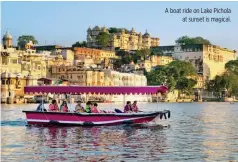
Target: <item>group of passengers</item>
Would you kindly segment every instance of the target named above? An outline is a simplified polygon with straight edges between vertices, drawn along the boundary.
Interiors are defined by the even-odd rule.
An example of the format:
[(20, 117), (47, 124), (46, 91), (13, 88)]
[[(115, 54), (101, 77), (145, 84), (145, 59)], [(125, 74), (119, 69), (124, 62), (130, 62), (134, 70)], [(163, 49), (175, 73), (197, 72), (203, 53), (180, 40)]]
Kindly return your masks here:
[(52, 102), (49, 106), (49, 111), (58, 112), (69, 112), (68, 105), (67, 107), (67, 102), (65, 101), (64, 100), (59, 108), (56, 100), (52, 100)]
[[(98, 105), (97, 103), (93, 103), (89, 101), (86, 103), (86, 107), (85, 108), (81, 105), (81, 101), (78, 101), (75, 107), (75, 111), (73, 112), (82, 113), (97, 113), (104, 112), (105, 114), (105, 111), (99, 111), (97, 107), (98, 107)], [(54, 112), (69, 112), (69, 108), (68, 108), (66, 100), (65, 102), (64, 100), (59, 108), (56, 100), (52, 100), (52, 102), (49, 106), (49, 111)], [(124, 108), (124, 113), (138, 112), (139, 111), (137, 105), (137, 101), (134, 101), (132, 105), (131, 102), (132, 101), (127, 101), (127, 102)]]
[(134, 101), (132, 105), (131, 102), (132, 101), (127, 101), (126, 106), (124, 108), (124, 112), (127, 113), (134, 112), (138, 112), (139, 111), (137, 105), (137, 101)]
[(98, 107), (98, 104), (97, 103), (93, 103), (89, 101), (86, 103), (86, 107), (85, 108), (82, 106), (80, 101), (78, 101), (76, 107), (75, 108), (75, 112), (84, 113), (84, 112), (89, 113), (100, 113), (100, 112), (97, 107)]

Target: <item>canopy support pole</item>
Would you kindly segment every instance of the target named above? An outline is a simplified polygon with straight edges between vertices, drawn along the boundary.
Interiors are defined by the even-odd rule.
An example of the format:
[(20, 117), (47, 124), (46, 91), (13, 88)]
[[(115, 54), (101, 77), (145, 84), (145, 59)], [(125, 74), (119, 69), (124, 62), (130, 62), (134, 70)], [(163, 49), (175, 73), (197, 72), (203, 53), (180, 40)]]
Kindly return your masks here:
[(123, 106), (127, 105), (126, 104), (126, 100), (125, 102), (126, 98), (125, 94), (123, 94)]
[(159, 112), (158, 98), (159, 98), (158, 93), (156, 94), (157, 98), (157, 108)]
[(42, 100), (41, 101), (42, 103), (41, 106), (42, 104), (41, 111), (44, 111), (44, 106), (43, 97), (43, 93), (42, 95)]
[(85, 102), (86, 105), (88, 98), (88, 94), (86, 93)]
[(71, 110), (71, 94), (69, 94), (69, 101), (70, 109), (68, 110)]

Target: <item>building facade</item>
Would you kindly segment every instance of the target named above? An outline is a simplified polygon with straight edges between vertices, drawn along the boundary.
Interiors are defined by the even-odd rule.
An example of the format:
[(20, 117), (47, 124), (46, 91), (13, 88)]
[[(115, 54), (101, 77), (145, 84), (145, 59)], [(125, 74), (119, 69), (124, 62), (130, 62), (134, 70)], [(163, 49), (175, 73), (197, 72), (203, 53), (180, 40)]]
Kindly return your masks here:
[(77, 47), (73, 49), (74, 53), (74, 59), (77, 60), (82, 60), (86, 58), (90, 58), (93, 59), (96, 64), (100, 64), (104, 59), (115, 59), (119, 57), (117, 56), (116, 55), (114, 51), (104, 50), (95, 49), (87, 48), (79, 48)]
[(95, 27), (91, 29), (90, 27), (88, 28), (87, 33), (87, 46), (91, 48), (96, 48), (100, 47), (97, 42), (96, 39), (96, 37), (100, 34), (98, 33), (104, 32), (108, 33), (110, 36), (110, 43), (109, 47), (111, 50), (115, 50), (117, 48), (124, 50), (138, 50), (146, 48), (154, 47), (159, 46), (160, 42), (160, 40), (159, 38), (151, 37), (149, 33), (147, 31), (143, 34), (141, 33), (137, 33), (133, 27), (131, 31), (125, 31), (127, 30), (123, 29), (121, 31), (114, 33), (110, 33), (108, 29), (105, 27), (99, 28), (101, 27), (96, 26)]
[(109, 69), (90, 68), (86, 68), (82, 66), (78, 66), (74, 65), (75, 66), (53, 66), (52, 69), (52, 78), (64, 79), (68, 80), (69, 84), (84, 86), (146, 86), (147, 84), (147, 80), (145, 76), (132, 73), (123, 73)]
[(157, 47), (152, 50), (157, 51), (161, 52), (165, 55), (172, 55), (173, 59), (187, 61), (191, 62), (200, 76), (199, 79), (200, 85), (203, 86), (199, 88), (204, 88), (205, 82), (208, 80), (214, 79), (216, 75), (221, 75), (225, 70), (225, 64), (231, 60), (235, 60), (236, 56), (236, 52), (235, 50), (231, 50), (214, 45), (196, 44), (190, 44), (186, 45), (164, 46)]
[(149, 59), (138, 61), (138, 63), (139, 67), (143, 69), (146, 69), (147, 72), (150, 72), (153, 68), (154, 67), (159, 66), (163, 66), (168, 64), (174, 60), (171, 56), (163, 56), (153, 55), (148, 58)]
[(3, 72), (5, 73), (1, 73), (1, 102), (4, 103), (11, 103), (18, 102), (16, 103), (23, 102), (24, 102), (24, 87), (28, 84), (28, 80), (30, 80), (26, 77), (18, 74), (7, 73), (9, 72)]

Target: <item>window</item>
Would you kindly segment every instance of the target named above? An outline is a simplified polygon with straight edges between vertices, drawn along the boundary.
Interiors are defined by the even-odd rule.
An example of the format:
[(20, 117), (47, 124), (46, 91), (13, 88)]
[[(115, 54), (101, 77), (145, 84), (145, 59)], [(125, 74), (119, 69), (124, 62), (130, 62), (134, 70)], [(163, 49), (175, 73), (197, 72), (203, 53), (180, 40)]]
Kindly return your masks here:
[(17, 64), (17, 59), (12, 59), (11, 62), (13, 64)]
[(2, 84), (5, 85), (5, 80), (2, 80)]

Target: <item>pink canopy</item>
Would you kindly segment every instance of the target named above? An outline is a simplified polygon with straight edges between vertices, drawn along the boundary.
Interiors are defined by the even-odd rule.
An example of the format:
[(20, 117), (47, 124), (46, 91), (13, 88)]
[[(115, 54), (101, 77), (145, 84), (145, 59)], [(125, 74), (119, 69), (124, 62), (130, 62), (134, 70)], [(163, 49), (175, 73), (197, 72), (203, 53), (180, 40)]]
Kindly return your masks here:
[(90, 87), (82, 86), (26, 86), (24, 89), (25, 93), (46, 93), (65, 94), (81, 94), (86, 93), (86, 94), (90, 93), (103, 94), (147, 94), (166, 93), (168, 90), (169, 89), (165, 86), (146, 86), (126, 87), (119, 87), (121, 86), (115, 87), (100, 87), (88, 86)]

